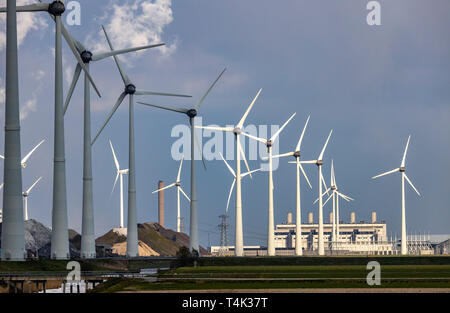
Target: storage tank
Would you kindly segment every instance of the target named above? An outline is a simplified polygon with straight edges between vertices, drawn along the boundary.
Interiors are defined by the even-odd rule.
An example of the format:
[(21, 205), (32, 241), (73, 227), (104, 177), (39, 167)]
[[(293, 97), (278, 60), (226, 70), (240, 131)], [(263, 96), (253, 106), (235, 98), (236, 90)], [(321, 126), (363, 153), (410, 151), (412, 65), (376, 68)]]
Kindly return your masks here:
[(287, 224), (293, 224), (292, 219), (292, 213), (288, 213), (287, 216)]
[(313, 213), (311, 212), (309, 212), (308, 217), (308, 222), (309, 224), (313, 224)]
[(331, 211), (329, 214), (329, 223), (332, 224), (333, 222), (333, 214)]
[(374, 210), (371, 214), (371, 220), (372, 224), (375, 224), (377, 220), (376, 216), (376, 212)]
[(350, 217), (350, 223), (354, 223), (352, 224), (356, 223), (356, 217), (355, 212), (351, 212)]

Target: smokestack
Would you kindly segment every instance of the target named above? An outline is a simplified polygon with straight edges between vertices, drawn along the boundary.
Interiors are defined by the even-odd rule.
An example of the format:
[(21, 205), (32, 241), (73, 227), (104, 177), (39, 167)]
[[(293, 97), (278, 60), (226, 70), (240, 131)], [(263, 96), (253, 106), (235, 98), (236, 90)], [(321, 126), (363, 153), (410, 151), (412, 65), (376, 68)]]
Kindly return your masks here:
[(377, 220), (376, 215), (376, 211), (373, 211), (371, 214), (371, 220), (372, 224), (375, 224)]
[(332, 224), (333, 222), (333, 214), (334, 213), (330, 212), (329, 217), (329, 223)]
[(356, 224), (356, 217), (355, 212), (351, 212), (350, 217), (350, 223), (354, 224), (355, 222)]
[(309, 212), (308, 217), (308, 222), (309, 224), (313, 224), (313, 213), (311, 212)]
[[(163, 228), (164, 226), (164, 190), (158, 192), (158, 222)], [(164, 182), (160, 180), (158, 183), (158, 189), (160, 189), (164, 187)]]
[(287, 216), (287, 224), (293, 224), (292, 221), (292, 213), (288, 213)]

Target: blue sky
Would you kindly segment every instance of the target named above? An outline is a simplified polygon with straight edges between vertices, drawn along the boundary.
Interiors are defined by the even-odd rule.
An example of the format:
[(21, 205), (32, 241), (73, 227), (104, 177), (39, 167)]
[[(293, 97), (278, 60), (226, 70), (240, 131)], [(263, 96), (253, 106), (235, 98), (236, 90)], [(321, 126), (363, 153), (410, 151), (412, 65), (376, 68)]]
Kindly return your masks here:
[[(108, 28), (116, 48), (165, 41), (167, 48), (138, 53), (121, 58), (129, 75), (139, 88), (192, 94), (194, 98), (188, 100), (147, 96), (139, 99), (162, 104), (185, 105), (195, 102), (225, 66), (228, 70), (202, 105), (203, 124), (225, 125), (237, 122), (260, 87), (264, 89), (246, 121), (251, 124), (281, 124), (295, 111), (296, 116), (280, 137), (280, 152), (290, 151), (295, 145), (307, 116), (312, 114), (302, 147), (304, 159), (316, 158), (330, 129), (335, 130), (325, 155), (324, 173), (328, 183), (331, 158), (335, 161), (336, 177), (340, 189), (356, 200), (341, 205), (341, 218), (348, 221), (351, 211), (356, 211), (357, 220), (369, 220), (371, 211), (376, 210), (380, 220), (387, 220), (388, 233), (400, 233), (400, 176), (393, 175), (374, 181), (369, 177), (399, 166), (408, 134), (412, 136), (407, 158), (407, 173), (423, 196), (418, 197), (410, 188), (406, 188), (407, 232), (450, 233), (450, 198), (448, 176), (450, 172), (450, 147), (447, 135), (450, 131), (450, 37), (449, 2), (445, 0), (429, 2), (417, 0), (381, 1), (382, 26), (367, 26), (367, 1), (315, 1), (285, 0), (277, 2), (263, 0), (195, 1), (90, 1), (81, 2), (81, 26), (66, 26), (74, 36), (95, 49), (106, 48), (106, 43), (100, 32), (102, 23)], [(23, 174), (24, 189), (38, 177), (45, 176), (29, 197), (30, 216), (50, 226), (51, 220), (53, 135), (53, 24), (44, 12), (21, 18), (20, 75), (22, 118), (22, 150), (24, 154), (43, 138), (47, 141), (35, 152)], [(136, 105), (137, 184), (138, 222), (157, 221), (157, 196), (151, 194), (160, 179), (169, 182), (175, 178), (178, 165), (170, 156), (171, 146), (176, 139), (170, 136), (173, 126), (187, 123), (187, 117)], [(119, 222), (118, 190), (109, 196), (116, 173), (107, 140), (112, 138), (121, 166), (128, 167), (128, 106), (123, 104), (95, 144), (93, 152), (96, 234), (101, 235)], [(221, 161), (209, 161), (207, 172), (198, 164), (200, 244), (207, 245), (209, 231), (211, 244), (218, 244), (218, 216), (224, 213), (231, 176)], [(80, 82), (66, 116), (66, 153), (69, 226), (81, 231), (82, 146), (82, 90)], [(267, 171), (243, 182), (244, 244), (265, 244), (267, 217)], [(91, 72), (103, 96), (100, 100), (92, 93), (92, 131), (96, 133), (124, 86), (112, 58), (91, 65)], [(295, 211), (295, 171), (285, 158), (274, 173), (275, 191), (275, 223), (284, 223), (287, 213)], [(313, 184), (312, 192), (303, 183), (302, 194), (303, 222), (311, 210), (317, 218), (317, 206), (311, 204), (317, 196), (317, 169), (310, 167), (307, 172)], [(166, 191), (166, 226), (176, 228), (176, 192)], [(4, 23), (0, 20), (0, 97), (5, 75)], [(64, 43), (65, 92), (72, 77), (75, 61)], [(189, 167), (187, 161), (183, 167), (184, 189), (189, 191)], [(230, 242), (234, 242), (234, 213), (230, 210)], [(188, 203), (182, 201), (182, 211), (188, 228)], [(4, 102), (0, 99), (0, 121), (4, 125)], [(251, 161), (251, 168), (259, 167), (261, 161)], [(0, 147), (4, 146), (4, 136), (0, 136)], [(327, 217), (330, 210), (328, 205), (323, 215)]]

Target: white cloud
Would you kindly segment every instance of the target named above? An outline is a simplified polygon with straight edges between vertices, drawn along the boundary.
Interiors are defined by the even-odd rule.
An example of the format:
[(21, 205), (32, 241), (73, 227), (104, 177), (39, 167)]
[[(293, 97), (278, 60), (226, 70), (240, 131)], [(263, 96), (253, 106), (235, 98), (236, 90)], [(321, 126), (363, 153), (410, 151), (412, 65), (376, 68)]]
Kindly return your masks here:
[(22, 121), (26, 119), (31, 112), (35, 112), (36, 110), (37, 97), (33, 94), (33, 98), (28, 100), (25, 102), (24, 106), (21, 107), (20, 112), (20, 120)]
[[(154, 44), (162, 42), (163, 29), (173, 21), (171, 4), (171, 0), (159, 0), (149, 1), (139, 0), (119, 1), (113, 0), (106, 9), (105, 14), (101, 19), (116, 50), (135, 46)], [(109, 50), (102, 30), (93, 35), (88, 36), (87, 41), (92, 47), (93, 52)], [(163, 56), (167, 56), (171, 54), (176, 50), (177, 44), (176, 39), (174, 42), (158, 49)]]
[(0, 77), (0, 104), (3, 104), (5, 101), (5, 89), (4, 84), (2, 79)]
[[(27, 12), (17, 13), (17, 35), (18, 45), (20, 46), (23, 42), (28, 33), (32, 30), (40, 30), (44, 29), (49, 26), (45, 18), (46, 16), (39, 13)], [(1, 12), (0, 17), (0, 51), (4, 49), (6, 45), (6, 14)], [(35, 1), (31, 0), (17, 0), (17, 6), (28, 4), (35, 3)], [(5, 7), (7, 2), (3, 0), (0, 3), (0, 7)]]
[(44, 83), (42, 82), (44, 82), (43, 78), (46, 76), (46, 72), (42, 70), (38, 70), (31, 73), (30, 76), (35, 80), (34, 84), (35, 88), (32, 93), (31, 95), (31, 99), (28, 99), (22, 106), (21, 104), (20, 113), (20, 120), (22, 121), (26, 119), (29, 115), (30, 113), (35, 112), (36, 112), (36, 106), (38, 98), (38, 96), (43, 87)]

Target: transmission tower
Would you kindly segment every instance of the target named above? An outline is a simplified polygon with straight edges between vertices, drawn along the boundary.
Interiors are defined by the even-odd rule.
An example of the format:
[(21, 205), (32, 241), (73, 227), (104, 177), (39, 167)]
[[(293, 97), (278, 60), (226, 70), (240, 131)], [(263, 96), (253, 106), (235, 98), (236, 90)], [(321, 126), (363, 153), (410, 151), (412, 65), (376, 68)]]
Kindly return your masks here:
[(228, 215), (220, 215), (219, 217), (221, 222), (218, 226), (218, 227), (220, 231), (221, 237), (220, 239), (221, 253), (225, 252), (225, 247), (229, 246), (228, 245), (228, 231), (229, 225), (227, 222)]

